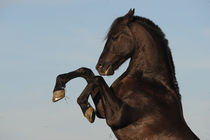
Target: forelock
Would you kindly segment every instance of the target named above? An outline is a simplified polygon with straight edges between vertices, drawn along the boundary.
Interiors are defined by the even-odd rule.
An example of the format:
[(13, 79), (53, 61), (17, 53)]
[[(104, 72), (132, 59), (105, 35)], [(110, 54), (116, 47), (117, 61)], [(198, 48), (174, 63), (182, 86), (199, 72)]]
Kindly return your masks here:
[(119, 32), (123, 19), (123, 17), (118, 17), (118, 18), (114, 20), (114, 21), (110, 27), (108, 32), (105, 38), (106, 39), (107, 39), (114, 35), (118, 32)]

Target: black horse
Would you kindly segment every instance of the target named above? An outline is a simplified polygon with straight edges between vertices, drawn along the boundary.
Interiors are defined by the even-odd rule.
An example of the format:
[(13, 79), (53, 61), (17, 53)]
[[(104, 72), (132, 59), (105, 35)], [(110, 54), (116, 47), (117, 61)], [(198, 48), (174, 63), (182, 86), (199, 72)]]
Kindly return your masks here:
[[(128, 12), (125, 16), (117, 18), (113, 23), (107, 35), (107, 42), (96, 66), (96, 68), (100, 75), (113, 75), (115, 70), (119, 68), (126, 60), (130, 58), (130, 62), (126, 71), (109, 87), (101, 76), (95, 76), (91, 70), (86, 68), (81, 68), (72, 72), (60, 75), (57, 78), (54, 93), (53, 102), (57, 101), (65, 96), (64, 93), (65, 84), (70, 80), (77, 77), (82, 77), (86, 79), (88, 84), (80, 96), (77, 100), (84, 114), (90, 122), (94, 122), (95, 114), (99, 118), (104, 118), (113, 131), (118, 140), (197, 140), (199, 139), (191, 130), (186, 123), (183, 116), (181, 101), (178, 85), (176, 80), (174, 66), (170, 50), (168, 46), (168, 42), (165, 38), (163, 33), (160, 28), (148, 19), (142, 17), (134, 16), (134, 9)], [(90, 94), (95, 105), (95, 111), (93, 108), (87, 101)]]

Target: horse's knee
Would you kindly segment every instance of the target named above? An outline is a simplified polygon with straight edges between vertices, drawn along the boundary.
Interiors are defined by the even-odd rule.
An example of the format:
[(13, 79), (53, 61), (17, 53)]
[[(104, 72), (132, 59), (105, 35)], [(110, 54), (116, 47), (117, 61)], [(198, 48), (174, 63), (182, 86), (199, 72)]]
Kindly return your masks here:
[(87, 78), (93, 77), (94, 75), (94, 74), (91, 69), (83, 67), (82, 67), (77, 70), (81, 75), (82, 76), (86, 77)]
[(77, 70), (80, 72), (90, 71), (92, 71), (88, 68), (82, 67)]
[(91, 73), (93, 71), (91, 69), (83, 67), (80, 68), (76, 71), (79, 71), (81, 73)]

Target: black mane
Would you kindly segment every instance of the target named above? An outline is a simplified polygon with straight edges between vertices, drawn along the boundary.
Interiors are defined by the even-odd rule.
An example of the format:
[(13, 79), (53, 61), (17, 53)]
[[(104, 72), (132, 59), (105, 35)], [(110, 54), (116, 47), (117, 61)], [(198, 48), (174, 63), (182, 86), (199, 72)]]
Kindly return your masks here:
[(143, 26), (150, 32), (154, 34), (159, 37), (162, 45), (161, 45), (163, 49), (165, 56), (166, 60), (169, 60), (167, 61), (169, 68), (169, 70), (170, 74), (169, 74), (171, 82), (172, 88), (174, 88), (175, 91), (179, 98), (181, 98), (181, 96), (179, 92), (178, 82), (177, 82), (175, 74), (175, 69), (172, 57), (171, 51), (168, 45), (168, 41), (165, 37), (165, 35), (159, 27), (159, 26), (155, 24), (155, 23), (148, 19), (143, 17), (135, 16), (134, 15), (132, 23), (133, 22), (137, 22), (141, 24)]

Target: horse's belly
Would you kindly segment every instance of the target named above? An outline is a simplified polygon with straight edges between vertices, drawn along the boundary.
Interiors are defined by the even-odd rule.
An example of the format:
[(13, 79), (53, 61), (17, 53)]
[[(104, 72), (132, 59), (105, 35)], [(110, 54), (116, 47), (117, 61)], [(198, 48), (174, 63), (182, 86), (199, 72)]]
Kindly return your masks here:
[(149, 128), (149, 127), (142, 125), (128, 125), (130, 126), (113, 131), (118, 140), (124, 140), (186, 140), (181, 138), (183, 137), (177, 137), (177, 136), (170, 133), (171, 134), (169, 134), (162, 132), (156, 132), (156, 133)]
[(141, 140), (145, 139), (150, 140), (150, 139), (154, 140), (156, 136), (157, 139), (157, 135), (154, 135), (147, 126), (145, 126), (139, 122), (136, 123), (132, 124), (126, 127), (113, 131), (115, 135), (118, 138), (116, 139), (123, 140)]

